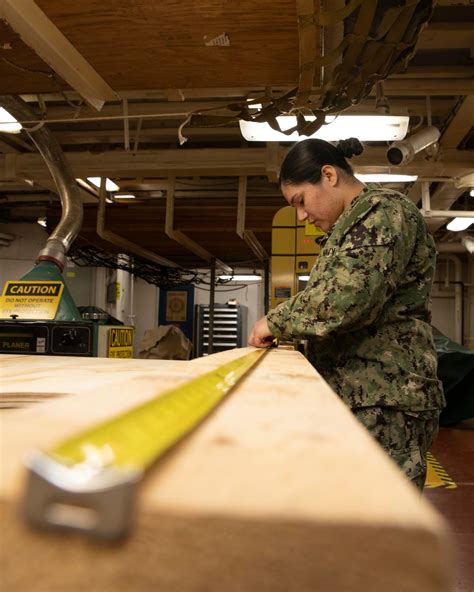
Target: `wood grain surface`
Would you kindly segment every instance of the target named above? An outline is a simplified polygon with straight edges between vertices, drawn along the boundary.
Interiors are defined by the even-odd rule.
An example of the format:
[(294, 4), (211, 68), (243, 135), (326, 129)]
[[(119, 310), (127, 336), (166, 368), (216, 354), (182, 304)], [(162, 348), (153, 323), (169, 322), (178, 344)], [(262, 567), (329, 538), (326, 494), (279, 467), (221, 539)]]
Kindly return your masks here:
[(1, 356), (1, 393), (64, 393), (61, 397), (21, 409), (1, 412), (1, 512), (2, 516), (1, 577), (3, 591), (131, 591), (279, 591), (371, 591), (438, 592), (450, 590), (449, 536), (441, 519), (392, 464), (308, 362), (298, 352), (279, 349), (270, 351), (223, 403), (196, 431), (153, 467), (139, 488), (135, 527), (130, 537), (120, 545), (98, 544), (74, 534), (62, 535), (32, 531), (21, 521), (20, 508), (25, 474), (23, 459), (32, 448), (48, 448), (64, 436), (160, 394), (168, 388), (247, 352), (248, 347), (186, 362), (151, 360), (120, 360), (26, 356)]

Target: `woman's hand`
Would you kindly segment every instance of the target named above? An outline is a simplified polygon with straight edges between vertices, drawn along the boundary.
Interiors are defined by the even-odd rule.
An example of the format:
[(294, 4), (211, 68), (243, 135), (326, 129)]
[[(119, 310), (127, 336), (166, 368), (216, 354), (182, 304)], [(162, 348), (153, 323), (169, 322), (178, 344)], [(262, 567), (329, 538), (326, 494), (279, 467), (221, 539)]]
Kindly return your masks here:
[(262, 317), (261, 319), (256, 322), (252, 329), (248, 342), (249, 345), (262, 348), (270, 346), (274, 338), (274, 337), (269, 328), (267, 322), (266, 317)]

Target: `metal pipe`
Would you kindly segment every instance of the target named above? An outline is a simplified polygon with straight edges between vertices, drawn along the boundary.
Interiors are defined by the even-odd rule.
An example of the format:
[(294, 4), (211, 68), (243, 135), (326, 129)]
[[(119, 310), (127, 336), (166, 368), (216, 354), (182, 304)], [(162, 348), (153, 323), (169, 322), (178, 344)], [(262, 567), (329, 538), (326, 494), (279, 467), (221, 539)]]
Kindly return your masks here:
[(454, 242), (450, 243), (446, 242), (444, 243), (438, 243), (436, 245), (438, 253), (466, 253), (466, 248), (462, 242)]
[(179, 267), (176, 263), (158, 255), (130, 241), (111, 231), (105, 229), (105, 216), (106, 200), (105, 177), (102, 177), (99, 192), (99, 202), (96, 227), (96, 231), (99, 236), (105, 240), (121, 248), (126, 252), (129, 252), (160, 265), (171, 267)]
[(263, 247), (255, 235), (254, 232), (245, 228), (246, 199), (247, 187), (247, 176), (239, 176), (238, 195), (237, 221), (236, 230), (239, 237), (243, 239), (256, 256), (256, 257), (262, 261), (268, 260), (268, 255)]
[[(60, 221), (47, 240), (46, 245), (38, 254), (37, 261), (48, 260), (54, 262), (62, 271), (66, 262), (66, 254), (79, 232), (82, 225), (83, 215), (83, 208), (78, 187), (70, 166), (59, 144), (47, 127), (43, 125), (33, 130), (25, 129), (46, 163), (56, 185), (62, 205), (62, 213)], [(19, 98), (11, 95), (0, 95), (0, 105), (6, 109), (10, 114), (18, 120), (35, 119), (36, 115), (32, 109)]]
[(264, 262), (264, 313), (265, 315), (269, 312), (270, 296), (270, 278), (269, 263), (269, 259), (265, 259)]
[(175, 196), (175, 177), (169, 177), (168, 181), (166, 205), (165, 232), (167, 236), (199, 257), (208, 262), (215, 265), (225, 273), (232, 274), (232, 269), (194, 241), (181, 231), (174, 228)]
[[(462, 345), (463, 329), (463, 313), (462, 306), (463, 302), (462, 267), (460, 259), (454, 255), (444, 255), (442, 256), (446, 261), (448, 266), (450, 262), (454, 263), (455, 271), (455, 280), (454, 284), (455, 288), (455, 340)], [(447, 274), (448, 282), (449, 285), (449, 276)], [(447, 269), (447, 273), (449, 273), (449, 269)]]
[(208, 355), (212, 354), (214, 350), (214, 319), (215, 297), (215, 290), (216, 268), (216, 263), (215, 259), (212, 259), (211, 264), (210, 292), (209, 308), (208, 323)]
[(465, 217), (474, 218), (474, 211), (464, 210), (429, 210), (429, 214), (425, 217), (433, 218), (437, 217), (441, 218), (445, 217), (450, 218), (461, 217)]

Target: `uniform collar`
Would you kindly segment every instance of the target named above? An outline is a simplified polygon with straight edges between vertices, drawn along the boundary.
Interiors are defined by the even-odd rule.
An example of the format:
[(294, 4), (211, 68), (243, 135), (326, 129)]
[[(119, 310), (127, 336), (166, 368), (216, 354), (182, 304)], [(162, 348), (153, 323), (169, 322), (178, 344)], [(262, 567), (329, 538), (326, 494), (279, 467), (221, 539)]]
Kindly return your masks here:
[(347, 208), (343, 212), (326, 234), (316, 241), (321, 247), (325, 244), (327, 240), (334, 230), (337, 225), (344, 219), (349, 216), (356, 204), (360, 202), (360, 200), (366, 197), (371, 193), (378, 190), (382, 189), (381, 185), (377, 183), (367, 183), (360, 192), (360, 193), (355, 196)]

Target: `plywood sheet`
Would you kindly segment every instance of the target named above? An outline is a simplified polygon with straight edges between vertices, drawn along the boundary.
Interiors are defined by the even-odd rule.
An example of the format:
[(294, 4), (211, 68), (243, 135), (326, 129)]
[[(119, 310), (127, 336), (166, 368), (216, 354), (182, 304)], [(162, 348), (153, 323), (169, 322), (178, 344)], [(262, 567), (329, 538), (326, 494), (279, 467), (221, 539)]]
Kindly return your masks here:
[[(61, 536), (30, 531), (18, 516), (24, 477), (22, 459), (32, 447), (47, 447), (71, 432), (161, 393), (170, 385), (213, 368), (249, 350), (245, 348), (186, 362), (0, 356), (5, 373), (1, 390), (33, 390), (71, 392), (67, 396), (23, 410), (7, 411), (2, 415), (2, 479), (0, 493), (4, 543), (1, 548), (3, 590), (120, 591), (160, 590), (185, 592), (258, 590), (275, 592), (327, 590), (334, 592), (380, 591), (438, 592), (449, 590), (449, 545), (444, 523), (397, 470), (299, 352), (278, 349), (269, 353), (207, 421), (154, 468), (140, 487), (136, 525), (131, 537), (121, 546), (98, 545), (74, 535)], [(83, 379), (90, 387), (95, 374), (98, 386), (84, 389), (78, 386)], [(28, 372), (23, 378), (17, 371), (21, 361)]]
[[(298, 79), (298, 36), (295, 0), (243, 0), (236, 2), (225, 0), (192, 0), (184, 2), (177, 0), (83, 0), (79, 2), (65, 2), (61, 0), (37, 0), (37, 4), (75, 47), (114, 90), (161, 88), (195, 88), (243, 86), (296, 86)], [(228, 40), (229, 46), (205, 44), (224, 34)]]

